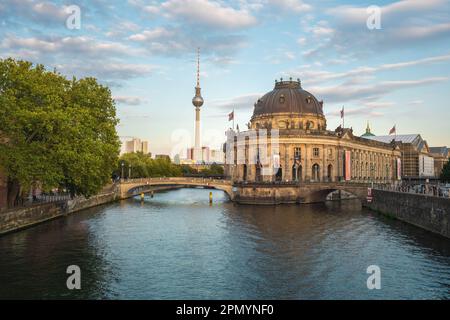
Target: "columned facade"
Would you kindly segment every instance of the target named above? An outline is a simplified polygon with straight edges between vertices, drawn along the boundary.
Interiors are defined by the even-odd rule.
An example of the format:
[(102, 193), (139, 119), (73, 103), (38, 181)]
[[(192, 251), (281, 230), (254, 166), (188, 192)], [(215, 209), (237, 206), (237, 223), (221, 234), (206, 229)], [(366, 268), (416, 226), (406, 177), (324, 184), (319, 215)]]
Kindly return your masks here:
[[(301, 88), (300, 81), (290, 81), (276, 82), (275, 89), (262, 97), (255, 103), (253, 115), (250, 122), (248, 131), (232, 133), (229, 137), (235, 136), (234, 140), (228, 139), (227, 144), (239, 153), (242, 158), (226, 159), (226, 174), (234, 181), (253, 181), (314, 182), (339, 182), (346, 181), (366, 183), (371, 182), (380, 183), (389, 182), (398, 178), (396, 165), (401, 153), (395, 144), (385, 143), (354, 136), (352, 129), (338, 128), (333, 131), (326, 130), (326, 121), (323, 111), (323, 102), (319, 102), (313, 95)], [(246, 150), (241, 152), (236, 150)]]

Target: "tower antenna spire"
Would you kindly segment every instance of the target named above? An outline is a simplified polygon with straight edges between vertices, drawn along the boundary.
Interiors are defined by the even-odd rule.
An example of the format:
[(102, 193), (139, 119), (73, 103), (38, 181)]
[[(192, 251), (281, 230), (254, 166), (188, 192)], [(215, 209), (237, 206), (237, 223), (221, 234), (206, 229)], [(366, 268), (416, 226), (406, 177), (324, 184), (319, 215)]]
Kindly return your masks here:
[(200, 87), (200, 49), (198, 46), (197, 51), (197, 87)]

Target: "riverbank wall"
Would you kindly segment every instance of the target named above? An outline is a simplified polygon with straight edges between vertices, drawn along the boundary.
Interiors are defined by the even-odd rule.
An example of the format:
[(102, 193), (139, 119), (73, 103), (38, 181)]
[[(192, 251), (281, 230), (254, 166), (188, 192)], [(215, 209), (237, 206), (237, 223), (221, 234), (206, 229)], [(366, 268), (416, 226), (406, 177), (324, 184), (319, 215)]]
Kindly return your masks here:
[[(104, 192), (98, 195), (87, 198), (82, 197), (71, 200), (67, 200), (56, 202), (40, 204), (36, 204), (31, 206), (18, 208), (0, 213), (0, 236), (9, 233), (17, 231), (51, 220), (58, 218), (90, 208), (110, 203), (116, 201), (126, 199), (121, 197), (119, 188), (109, 187), (110, 192)], [(182, 187), (182, 186), (169, 187), (167, 186), (159, 186), (151, 190), (157, 192)]]
[(373, 198), (372, 202), (365, 204), (367, 207), (382, 214), (408, 223), (445, 237), (450, 238), (450, 199), (419, 194), (415, 194), (391, 191), (377, 190), (372, 191)]

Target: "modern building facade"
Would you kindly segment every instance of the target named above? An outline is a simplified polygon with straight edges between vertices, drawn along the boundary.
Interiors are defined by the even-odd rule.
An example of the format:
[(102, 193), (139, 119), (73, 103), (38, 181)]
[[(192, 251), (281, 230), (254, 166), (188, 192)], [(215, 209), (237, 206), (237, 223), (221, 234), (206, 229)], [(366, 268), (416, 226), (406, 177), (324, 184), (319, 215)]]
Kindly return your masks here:
[(149, 154), (149, 142), (138, 138), (133, 137), (129, 140), (122, 141), (121, 143), (122, 145), (120, 154), (141, 152), (145, 154)]
[(439, 177), (442, 172), (444, 166), (450, 159), (450, 149), (445, 146), (441, 147), (430, 147), (429, 149), (430, 151), (430, 155), (433, 157), (434, 161), (434, 169), (436, 177)]
[(310, 93), (302, 88), (300, 80), (279, 81), (275, 81), (275, 89), (266, 94), (255, 103), (252, 116), (248, 125), (248, 131), (236, 132), (229, 130), (226, 145), (225, 174), (234, 181), (284, 181), (317, 182), (328, 181), (383, 182), (401, 179), (401, 153), (396, 143), (385, 143), (355, 136), (352, 129), (339, 127), (333, 131), (327, 130), (327, 123), (323, 110), (323, 102), (318, 100)]
[(430, 154), (430, 150), (426, 141), (422, 138), (420, 134), (408, 134), (404, 135), (371, 136), (365, 137), (367, 139), (387, 143), (396, 143), (399, 147), (401, 151), (402, 166), (403, 178), (406, 179), (429, 178), (435, 177), (434, 160)]

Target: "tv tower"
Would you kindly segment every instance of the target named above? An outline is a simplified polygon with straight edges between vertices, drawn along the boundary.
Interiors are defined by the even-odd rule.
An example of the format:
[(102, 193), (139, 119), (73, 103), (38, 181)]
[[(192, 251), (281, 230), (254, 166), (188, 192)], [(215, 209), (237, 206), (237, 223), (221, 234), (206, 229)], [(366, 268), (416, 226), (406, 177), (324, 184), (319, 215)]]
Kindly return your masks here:
[(202, 152), (200, 134), (200, 108), (205, 103), (201, 95), (200, 80), (200, 48), (198, 48), (197, 53), (197, 83), (195, 89), (195, 95), (192, 102), (195, 107), (195, 134), (194, 157), (194, 161), (198, 162), (202, 160)]

